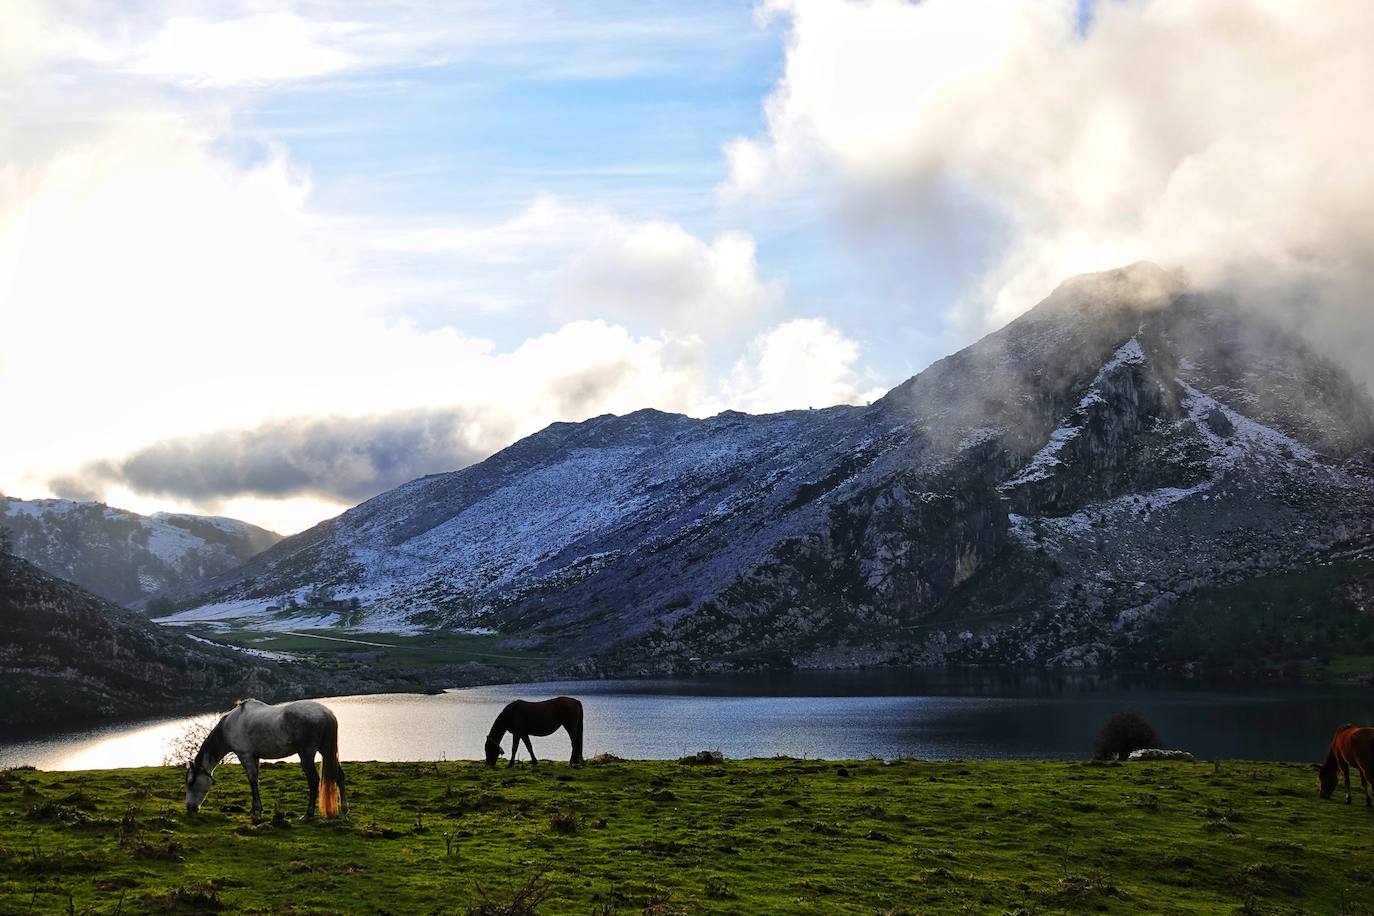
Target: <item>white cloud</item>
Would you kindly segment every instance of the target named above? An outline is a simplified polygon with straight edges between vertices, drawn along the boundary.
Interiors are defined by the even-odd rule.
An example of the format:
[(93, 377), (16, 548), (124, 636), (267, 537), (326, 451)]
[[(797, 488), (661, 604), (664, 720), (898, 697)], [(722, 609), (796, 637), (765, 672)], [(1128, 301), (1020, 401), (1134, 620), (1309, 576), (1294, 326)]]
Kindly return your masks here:
[(363, 29), (360, 25), (344, 22), (316, 21), (291, 12), (277, 11), (219, 20), (187, 16), (170, 17), (152, 37), (134, 50), (129, 66), (135, 72), (186, 84), (193, 87), (254, 85), (286, 80), (301, 80), (335, 73), (360, 65), (360, 59), (347, 49), (347, 39)]
[[(131, 508), (223, 512), (289, 532), (405, 474), (454, 468), (553, 422), (650, 406), (700, 415), (741, 403), (716, 372), (779, 304), (779, 285), (760, 277), (752, 239), (732, 231), (701, 239), (673, 222), (627, 218), (605, 208), (540, 196), (508, 219), (482, 224), (321, 212), (315, 203), (314, 178), (285, 148), (266, 147), (257, 161), (247, 161), (234, 125), (238, 93), (266, 82), (312, 78), (381, 58), (387, 39), (337, 16), (309, 20), (241, 4), (216, 20), (187, 5), (187, 19), (168, 22), (143, 8), (91, 25), (62, 4), (17, 7), (17, 31), (0, 31), (0, 52), (17, 42), (28, 55), (1, 56), (0, 125), (0, 428), (7, 430), (0, 456), (0, 490), (19, 496), (45, 495), (62, 476)], [(738, 398), (791, 408), (845, 387), (775, 388), (778, 370), (766, 346)], [(426, 256), (451, 262), (424, 293), (459, 306), (411, 321), (411, 275), (385, 259)], [(523, 332), (499, 344), (468, 329), (464, 305), (510, 310)], [(853, 359), (839, 368), (816, 355), (819, 371), (844, 379)], [(167, 459), (187, 456), (172, 475)]]
[(807, 407), (826, 407), (838, 404), (865, 404), (882, 395), (884, 389), (861, 390), (861, 381), (855, 366), (860, 350), (859, 345), (823, 319), (803, 318), (784, 322), (757, 336), (751, 343), (747, 356), (736, 363), (726, 390), (726, 403), (750, 412), (763, 413)]
[(654, 322), (670, 329), (715, 336), (746, 323), (780, 299), (780, 284), (763, 282), (758, 276), (754, 240), (741, 232), (725, 232), (708, 243), (670, 222), (654, 221), (636, 224), (617, 223), (600, 238), (591, 239), (581, 252), (560, 270), (556, 280), (562, 295), (563, 307), (583, 313), (601, 313)]
[[(248, 168), (216, 155), (213, 137), (158, 119), (94, 129), (78, 144), (61, 144), (46, 164), (0, 170), (0, 395), (6, 429), (30, 431), (10, 438), (0, 461), (0, 488), (17, 495), (41, 495), (58, 478), (106, 461), (107, 471), (84, 474), (79, 484), (131, 506), (250, 512), (249, 520), (297, 528), (325, 506), (336, 510), (396, 477), (457, 468), (551, 422), (651, 407), (701, 414), (716, 408), (718, 393), (697, 335), (655, 329), (732, 320), (731, 310), (754, 315), (772, 293), (755, 275), (750, 243), (729, 235), (708, 244), (669, 224), (628, 222), (604, 211), (542, 201), (507, 223), (467, 230), (418, 230), (401, 239), (464, 252), (471, 262), (504, 261), (517, 274), (547, 260), (544, 290), (572, 289), (561, 302), (583, 314), (631, 317), (632, 293), (585, 293), (619, 263), (648, 294), (659, 269), (672, 296), (641, 303), (650, 331), (639, 336), (620, 324), (564, 316), (553, 329), (506, 350), (447, 325), (424, 329), (390, 315), (390, 301), (354, 279), (376, 235), (311, 211), (311, 179), (282, 152)], [(414, 467), (357, 438), (374, 433), (425, 444)], [(444, 441), (407, 439), (407, 417), (440, 417)], [(179, 453), (193, 482), (148, 477)], [(142, 477), (127, 471), (121, 462), (141, 455)]]
[(381, 250), (443, 257), (445, 275), (457, 278), (460, 300), (477, 309), (543, 307), (561, 321), (602, 315), (628, 321), (640, 328), (715, 337), (762, 318), (781, 299), (781, 283), (760, 278), (753, 239), (741, 232), (724, 232), (707, 242), (668, 220), (628, 220), (602, 207), (573, 204), (545, 194), (508, 219), (489, 225), (442, 225), (374, 230), (369, 244)]
[[(1149, 0), (1096, 3), (1087, 32), (1080, 30), (1077, 0), (938, 0), (849, 3), (827, 0), (773, 0), (766, 8), (789, 23), (786, 71), (767, 103), (767, 135), (727, 146), (731, 177), (723, 191), (731, 200), (827, 192), (845, 218), (872, 233), (907, 231), (917, 245), (971, 234), (986, 241), (992, 213), (1006, 239), (959, 317), (973, 330), (998, 325), (1031, 305), (1066, 276), (1146, 259), (1183, 267), (1199, 282), (1229, 284), (1272, 300), (1315, 299), (1311, 319), (1329, 340), (1354, 352), (1374, 341), (1366, 292), (1374, 275), (1374, 176), (1361, 154), (1374, 140), (1374, 6), (1362, 0), (1337, 0), (1312, 7), (1275, 0)], [(952, 196), (965, 204), (932, 210), (931, 201)]]

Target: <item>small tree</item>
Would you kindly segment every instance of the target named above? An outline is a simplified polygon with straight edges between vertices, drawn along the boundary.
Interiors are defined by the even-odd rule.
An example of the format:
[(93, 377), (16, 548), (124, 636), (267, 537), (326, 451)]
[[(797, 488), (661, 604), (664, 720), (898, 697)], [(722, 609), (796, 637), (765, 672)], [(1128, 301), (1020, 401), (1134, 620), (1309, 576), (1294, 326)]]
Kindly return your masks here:
[(1121, 711), (1112, 715), (1097, 734), (1094, 750), (1094, 758), (1100, 760), (1125, 759), (1132, 751), (1157, 746), (1159, 737), (1153, 726), (1138, 713), (1133, 711)]
[[(162, 762), (164, 766), (186, 767), (194, 760), (201, 746), (214, 728), (217, 720), (209, 717), (189, 720), (182, 729), (171, 736), (165, 742)], [(231, 753), (225, 759), (229, 761), (237, 760)]]
[(13, 553), (14, 545), (14, 538), (13, 533), (8, 527), (0, 526), (0, 555), (8, 555)]

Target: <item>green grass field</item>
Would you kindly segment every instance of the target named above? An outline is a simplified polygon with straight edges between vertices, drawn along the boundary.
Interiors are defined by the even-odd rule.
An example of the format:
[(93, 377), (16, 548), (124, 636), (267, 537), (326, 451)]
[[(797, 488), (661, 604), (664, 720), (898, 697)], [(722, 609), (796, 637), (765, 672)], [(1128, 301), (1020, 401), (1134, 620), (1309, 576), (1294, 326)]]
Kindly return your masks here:
[(221, 643), (247, 648), (286, 652), (328, 667), (332, 663), (348, 664), (363, 661), (372, 666), (383, 666), (420, 672), (430, 668), (476, 661), (498, 668), (507, 668), (517, 671), (542, 663), (546, 656), (526, 650), (500, 647), (503, 637), (435, 631), (412, 635), (308, 628), (287, 632), (254, 629), (245, 625), (220, 626), (194, 626), (185, 628), (187, 632)]
[(1374, 811), (1316, 798), (1314, 772), (1305, 766), (1250, 762), (1097, 764), (1053, 762), (830, 762), (771, 759), (694, 765), (672, 762), (597, 762), (575, 770), (562, 763), (492, 770), (474, 762), (346, 764), (354, 810), (348, 821), (301, 823), (303, 779), (296, 764), (271, 765), (263, 773), (263, 795), (270, 819), (256, 825), (246, 813), (248, 789), (240, 768), (226, 763), (201, 815), (184, 814), (180, 771), (166, 768), (68, 773), (19, 769), (0, 772), (0, 911), (7, 913), (255, 912), (260, 913), (521, 913), (507, 904), (533, 879), (537, 913), (1056, 913), (1371, 913), (1374, 905)]

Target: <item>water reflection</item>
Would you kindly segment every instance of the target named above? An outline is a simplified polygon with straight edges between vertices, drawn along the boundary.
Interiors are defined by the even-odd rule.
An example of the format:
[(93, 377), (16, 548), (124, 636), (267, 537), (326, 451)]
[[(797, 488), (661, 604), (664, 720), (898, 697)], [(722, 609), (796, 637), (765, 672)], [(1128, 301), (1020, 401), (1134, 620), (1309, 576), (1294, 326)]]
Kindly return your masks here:
[[(1155, 724), (1166, 744), (1191, 750), (1200, 756), (1312, 761), (1321, 753), (1335, 727), (1346, 721), (1371, 721), (1369, 693), (1353, 689), (1217, 689), (1194, 685), (1161, 685), (1106, 677), (980, 672), (876, 672), (703, 678), (682, 680), (577, 682), (467, 688), (436, 695), (382, 695), (327, 698), (340, 720), (340, 754), (346, 760), (477, 759), (489, 724), (506, 701), (514, 697), (541, 698), (563, 693), (581, 696), (587, 706), (586, 754), (606, 751), (630, 758), (672, 758), (704, 748), (718, 748), (731, 757), (785, 755), (832, 758), (868, 756), (1074, 758), (1085, 756), (1100, 722), (1119, 708), (1137, 708)], [(78, 769), (162, 764), (170, 743), (196, 719), (180, 718), (0, 744), (0, 765), (32, 764), (47, 769)], [(540, 756), (566, 760), (569, 742), (561, 734), (534, 742)]]

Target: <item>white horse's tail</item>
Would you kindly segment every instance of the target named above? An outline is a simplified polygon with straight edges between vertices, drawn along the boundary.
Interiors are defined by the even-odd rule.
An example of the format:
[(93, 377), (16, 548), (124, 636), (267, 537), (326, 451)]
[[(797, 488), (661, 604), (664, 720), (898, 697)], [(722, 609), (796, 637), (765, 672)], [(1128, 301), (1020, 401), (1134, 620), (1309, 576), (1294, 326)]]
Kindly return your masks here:
[(346, 812), (341, 800), (345, 781), (343, 772), (338, 759), (337, 721), (331, 717), (321, 743), (322, 771), (318, 794), (318, 802), (321, 815), (327, 818), (332, 818)]

